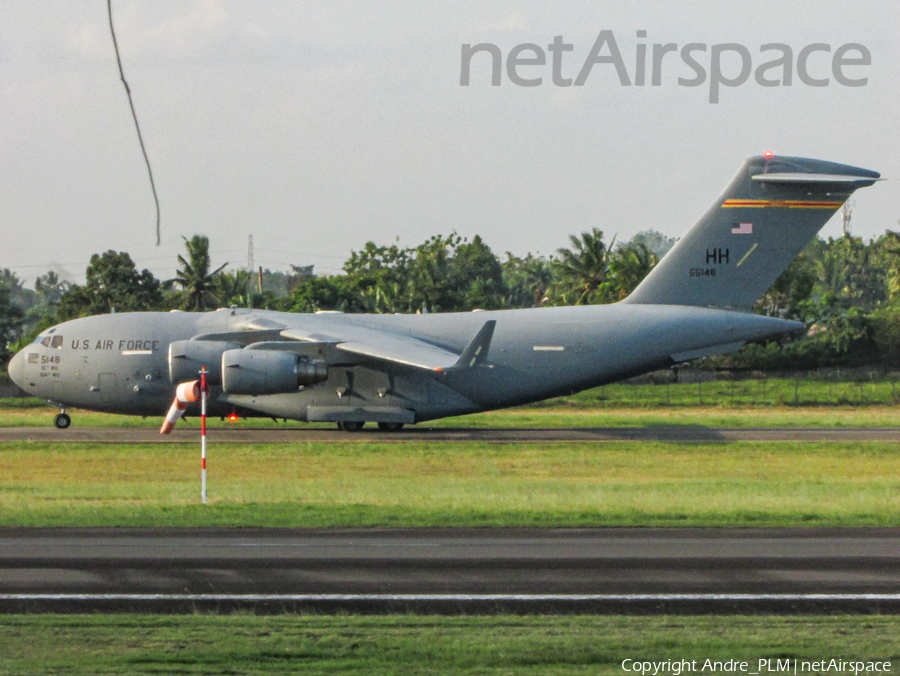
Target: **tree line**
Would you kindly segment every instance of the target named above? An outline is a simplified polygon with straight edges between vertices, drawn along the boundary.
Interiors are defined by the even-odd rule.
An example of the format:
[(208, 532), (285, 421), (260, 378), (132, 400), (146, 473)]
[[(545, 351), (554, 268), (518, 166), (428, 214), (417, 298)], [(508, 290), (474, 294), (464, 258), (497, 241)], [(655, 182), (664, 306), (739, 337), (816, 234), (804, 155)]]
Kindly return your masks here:
[[(338, 275), (316, 276), (310, 267), (291, 266), (290, 272), (256, 271), (211, 265), (208, 238), (199, 234), (187, 240), (174, 278), (160, 281), (148, 270), (139, 270), (128, 253), (111, 251), (91, 256), (84, 284), (68, 284), (50, 272), (36, 279), (34, 290), (26, 288), (10, 270), (0, 270), (0, 348), (4, 360), (49, 325), (77, 317), (110, 312), (178, 309), (196, 311), (232, 306), (299, 312), (336, 310), (353, 313), (444, 312), (609, 303), (623, 299), (635, 288), (676, 241), (658, 232), (644, 231), (622, 244), (595, 228), (569, 238), (569, 244), (552, 255), (496, 255), (478, 235), (469, 240), (456, 234), (434, 236), (415, 247), (370, 243), (352, 252)], [(757, 313), (802, 321), (807, 329), (795, 335), (746, 347), (732, 356), (712, 358), (705, 362), (713, 367), (751, 369), (804, 368), (879, 362), (900, 366), (900, 234), (889, 231), (868, 242), (853, 236), (814, 240), (779, 278), (755, 307)]]

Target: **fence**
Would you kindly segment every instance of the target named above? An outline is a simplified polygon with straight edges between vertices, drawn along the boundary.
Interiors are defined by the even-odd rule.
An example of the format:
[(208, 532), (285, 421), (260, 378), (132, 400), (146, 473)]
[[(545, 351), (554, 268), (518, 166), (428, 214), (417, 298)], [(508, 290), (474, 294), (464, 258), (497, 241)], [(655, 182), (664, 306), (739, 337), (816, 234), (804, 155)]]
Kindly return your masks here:
[(892, 405), (900, 403), (900, 373), (854, 372), (802, 373), (788, 374), (742, 373), (680, 370), (680, 372), (661, 372), (622, 383), (604, 386), (581, 395), (593, 404), (612, 407), (691, 406), (759, 406)]
[[(763, 406), (786, 405), (798, 406), (853, 405), (892, 405), (900, 403), (900, 374), (869, 371), (837, 371), (789, 374), (756, 372), (746, 373), (701, 371), (681, 369), (677, 371), (661, 371), (620, 383), (603, 386), (568, 398), (574, 403), (602, 407), (707, 406)], [(28, 396), (10, 382), (0, 379), (0, 398)]]

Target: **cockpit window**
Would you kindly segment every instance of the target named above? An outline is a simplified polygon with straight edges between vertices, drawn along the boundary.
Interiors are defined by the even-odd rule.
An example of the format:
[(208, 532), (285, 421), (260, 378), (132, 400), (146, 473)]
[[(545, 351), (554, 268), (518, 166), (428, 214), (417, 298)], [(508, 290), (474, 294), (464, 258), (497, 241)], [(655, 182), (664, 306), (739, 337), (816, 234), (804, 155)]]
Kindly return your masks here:
[(39, 343), (45, 347), (57, 349), (61, 349), (63, 345), (63, 337), (59, 335), (54, 336), (48, 335), (47, 336), (39, 337), (35, 339), (34, 343)]

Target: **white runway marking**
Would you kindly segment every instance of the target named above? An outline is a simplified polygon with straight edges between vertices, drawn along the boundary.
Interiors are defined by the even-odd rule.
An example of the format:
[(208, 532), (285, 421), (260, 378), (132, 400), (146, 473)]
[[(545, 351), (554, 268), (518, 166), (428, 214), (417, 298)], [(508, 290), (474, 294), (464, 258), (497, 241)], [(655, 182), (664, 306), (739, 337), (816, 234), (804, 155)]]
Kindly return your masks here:
[(0, 594), (0, 601), (234, 601), (257, 602), (368, 601), (376, 602), (393, 601), (416, 602), (432, 601), (439, 602), (503, 601), (510, 602), (521, 601), (525, 602), (546, 601), (571, 602), (598, 601), (814, 601), (900, 601), (900, 594), (563, 594), (121, 594), (111, 593), (107, 594)]

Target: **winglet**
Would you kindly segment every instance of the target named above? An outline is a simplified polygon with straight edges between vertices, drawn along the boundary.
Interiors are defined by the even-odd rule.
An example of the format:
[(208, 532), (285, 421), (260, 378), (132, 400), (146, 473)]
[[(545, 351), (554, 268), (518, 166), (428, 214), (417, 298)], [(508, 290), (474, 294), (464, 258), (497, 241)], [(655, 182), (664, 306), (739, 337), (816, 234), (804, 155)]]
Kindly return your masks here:
[(488, 320), (465, 349), (456, 363), (452, 368), (469, 368), (483, 365), (487, 358), (488, 353), (496, 324), (496, 320)]

